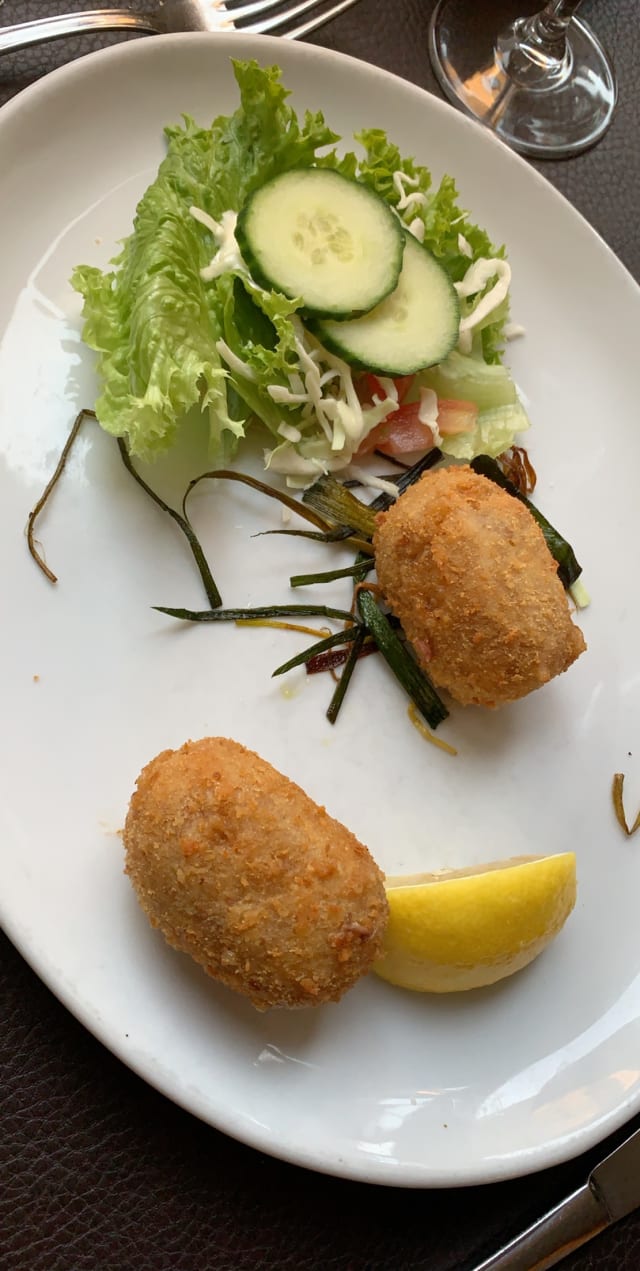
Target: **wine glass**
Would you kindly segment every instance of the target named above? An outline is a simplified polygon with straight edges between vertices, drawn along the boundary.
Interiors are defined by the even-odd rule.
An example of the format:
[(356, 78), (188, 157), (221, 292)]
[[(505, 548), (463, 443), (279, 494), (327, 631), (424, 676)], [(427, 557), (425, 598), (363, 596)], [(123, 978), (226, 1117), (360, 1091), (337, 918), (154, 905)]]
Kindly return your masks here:
[[(540, 157), (566, 157), (593, 146), (609, 126), (616, 103), (616, 79), (609, 57), (590, 27), (575, 15), (581, 0), (553, 0), (532, 16), (522, 16), (523, 0), (501, 0), (489, 7), (481, 0), (437, 0), (429, 27), (429, 50), (434, 71), (448, 99), (485, 124), (513, 148), (525, 154)], [(488, 30), (488, 8), (494, 17)]]

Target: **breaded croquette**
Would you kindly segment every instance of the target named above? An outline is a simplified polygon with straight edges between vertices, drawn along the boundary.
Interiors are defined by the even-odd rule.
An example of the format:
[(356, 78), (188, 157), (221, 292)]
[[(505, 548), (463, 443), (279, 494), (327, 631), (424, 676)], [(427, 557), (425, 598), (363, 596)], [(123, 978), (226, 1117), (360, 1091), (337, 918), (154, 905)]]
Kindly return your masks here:
[(404, 493), (386, 513), (379, 515), (373, 541), (379, 582), (390, 608), (397, 616), (423, 668), (435, 685), (447, 690), (459, 703), (494, 707), (519, 699), (567, 669), (586, 647), (582, 633), (571, 619), (567, 599), (541, 530), (524, 504), (466, 465), (427, 473)]
[(231, 739), (210, 737), (159, 753), (142, 771), (130, 803), (123, 835), (126, 852), (126, 869), (146, 915), (172, 946), (190, 954), (211, 976), (248, 997), (257, 1008), (313, 1005), (337, 1000), (367, 972), (380, 952), (388, 910), (382, 875), (366, 848), (346, 829), (261, 757)]

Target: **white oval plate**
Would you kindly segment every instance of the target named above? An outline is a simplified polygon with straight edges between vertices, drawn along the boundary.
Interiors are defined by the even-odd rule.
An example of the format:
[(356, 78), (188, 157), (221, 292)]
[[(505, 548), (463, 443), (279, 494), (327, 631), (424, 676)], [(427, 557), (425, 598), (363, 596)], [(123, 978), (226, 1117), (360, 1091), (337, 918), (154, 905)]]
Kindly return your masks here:
[[(387, 1184), (445, 1186), (497, 1180), (548, 1166), (584, 1150), (640, 1108), (640, 994), (637, 911), (640, 888), (640, 842), (626, 841), (612, 816), (611, 774), (625, 770), (630, 807), (640, 802), (640, 714), (637, 475), (640, 470), (637, 370), (639, 291), (613, 255), (571, 207), (526, 164), (447, 105), (378, 69), (308, 46), (264, 38), (184, 36), (136, 42), (72, 63), (11, 102), (0, 114), (2, 285), (0, 300), (0, 492), (2, 575), (3, 756), (0, 777), (1, 910), (8, 933), (39, 974), (88, 1028), (138, 1073), (203, 1120), (265, 1151), (331, 1173)], [(200, 585), (174, 527), (124, 474), (114, 442), (88, 425), (38, 530), (60, 582), (52, 588), (29, 560), (23, 536), (24, 521), (51, 470), (76, 410), (95, 399), (91, 357), (79, 345), (79, 303), (67, 281), (75, 262), (107, 263), (163, 153), (162, 127), (188, 111), (204, 124), (237, 104), (229, 54), (280, 64), (297, 108), (321, 109), (345, 137), (362, 126), (384, 126), (404, 151), (458, 178), (463, 204), (509, 248), (514, 271), (513, 313), (528, 331), (510, 357), (531, 409), (530, 450), (539, 472), (539, 504), (576, 545), (594, 603), (583, 619), (590, 650), (567, 675), (525, 701), (497, 713), (455, 709), (443, 733), (460, 747), (457, 760), (428, 747), (408, 724), (401, 694), (376, 658), (361, 663), (335, 730), (324, 719), (331, 683), (294, 675), (285, 693), (270, 671), (306, 640), (277, 632), (179, 626), (150, 610), (153, 603), (201, 606)], [(124, 876), (119, 830), (137, 771), (157, 751), (212, 732), (232, 735), (264, 755), (355, 831), (390, 874), (466, 864), (517, 854), (577, 849), (579, 876), (578, 908), (553, 947), (526, 971), (492, 990), (439, 999), (397, 991), (370, 977), (338, 1004), (310, 1012), (262, 1014), (214, 983), (149, 929)], [(227, 605), (287, 601), (289, 573), (327, 566), (325, 550), (303, 541), (248, 535), (281, 524), (278, 507), (229, 486), (199, 499), (193, 509)], [(163, 465), (156, 480), (181, 489)]]

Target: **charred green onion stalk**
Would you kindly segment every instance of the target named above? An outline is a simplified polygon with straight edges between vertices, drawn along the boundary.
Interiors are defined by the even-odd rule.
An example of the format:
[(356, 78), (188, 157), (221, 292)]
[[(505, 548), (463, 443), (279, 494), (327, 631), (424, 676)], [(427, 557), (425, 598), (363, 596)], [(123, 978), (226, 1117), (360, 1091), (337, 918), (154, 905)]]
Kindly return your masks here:
[(77, 415), (61, 452), (55, 469), (43, 492), (30, 512), (27, 520), (26, 533), (28, 548), (32, 557), (47, 579), (52, 583), (57, 583), (57, 577), (46, 563), (36, 543), (35, 534), (36, 521), (46, 505), (65, 469), (66, 462), (85, 419), (97, 419), (94, 410), (82, 409)]
[[(303, 496), (302, 502), (295, 501), (288, 495), (244, 474), (220, 469), (203, 474), (190, 483), (183, 501), (183, 519), (187, 521), (186, 504), (189, 493), (201, 481), (207, 479), (240, 481), (271, 498), (276, 499), (315, 526), (313, 533), (303, 531), (307, 536), (356, 548), (359, 552), (353, 565), (333, 571), (295, 576), (290, 580), (292, 586), (323, 584), (344, 577), (352, 577), (355, 587), (353, 612), (322, 605), (302, 604), (225, 609), (217, 606), (202, 611), (155, 605), (158, 611), (184, 621), (214, 623), (232, 621), (265, 621), (309, 617), (319, 617), (344, 623), (344, 629), (323, 638), (276, 668), (272, 675), (280, 676), (299, 666), (313, 664), (313, 671), (343, 664), (343, 670), (326, 712), (331, 724), (336, 722), (357, 663), (375, 648), (380, 651), (400, 684), (430, 727), (434, 728), (447, 717), (448, 711), (406, 644), (395, 620), (386, 614), (370, 592), (362, 590), (366, 576), (374, 567), (372, 540), (377, 512), (387, 507), (392, 500), (389, 494), (379, 495), (369, 507), (342, 484), (329, 475), (322, 476)], [(436, 451), (393, 478), (399, 491), (406, 488), (441, 456)], [(299, 535), (302, 531), (284, 530), (275, 532)], [(158, 502), (157, 497), (147, 487), (147, 492)], [(321, 661), (331, 653), (331, 660)]]
[(629, 837), (635, 834), (640, 828), (640, 810), (638, 813), (632, 825), (629, 826), (625, 812), (623, 796), (624, 784), (625, 776), (621, 773), (616, 773), (613, 778), (612, 787), (612, 796), (614, 809), (617, 821), (624, 833)]

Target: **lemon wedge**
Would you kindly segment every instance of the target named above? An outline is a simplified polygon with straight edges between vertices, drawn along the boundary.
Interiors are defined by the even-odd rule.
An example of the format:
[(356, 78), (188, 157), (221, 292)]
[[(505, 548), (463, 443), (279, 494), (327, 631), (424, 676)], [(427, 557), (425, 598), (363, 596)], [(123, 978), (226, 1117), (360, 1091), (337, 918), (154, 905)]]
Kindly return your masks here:
[(382, 978), (395, 985), (416, 991), (441, 993), (462, 991), (489, 985), (520, 970), (539, 955), (561, 929), (574, 906), (576, 897), (576, 860), (573, 852), (543, 857), (518, 857), (464, 869), (386, 879), (389, 914), (382, 954), (372, 969)]

